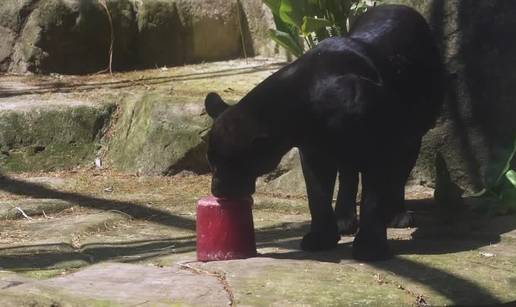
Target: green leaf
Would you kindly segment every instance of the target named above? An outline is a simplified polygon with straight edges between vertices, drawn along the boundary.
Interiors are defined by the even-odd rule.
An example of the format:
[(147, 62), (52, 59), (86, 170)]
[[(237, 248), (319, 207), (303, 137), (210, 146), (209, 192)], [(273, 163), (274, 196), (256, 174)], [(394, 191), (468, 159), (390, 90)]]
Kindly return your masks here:
[(299, 57), (303, 54), (303, 50), (298, 41), (297, 41), (290, 35), (288, 33), (272, 29), (270, 29), (269, 34), (273, 40), (286, 49), (295, 56)]
[(301, 30), (303, 34), (307, 34), (312, 32), (316, 32), (327, 27), (331, 25), (331, 23), (328, 19), (319, 18), (304, 16), (303, 18), (303, 22), (301, 28)]
[(511, 163), (513, 159), (516, 154), (516, 138), (515, 138), (512, 151), (507, 159), (503, 169), (502, 170), (501, 174), (497, 180), (497, 182), (500, 181), (501, 178), (503, 174), (505, 174), (509, 171)]
[(515, 189), (516, 187), (516, 171), (512, 170), (510, 170), (505, 173), (505, 176), (513, 186)]
[(281, 20), (298, 28), (301, 28), (303, 13), (305, 5), (304, 1), (298, 0), (299, 1), (291, 0), (281, 0), (281, 4), (279, 10), (279, 15)]
[(281, 4), (281, 0), (263, 0), (263, 1), (271, 10), (274, 15), (279, 15), (279, 12)]

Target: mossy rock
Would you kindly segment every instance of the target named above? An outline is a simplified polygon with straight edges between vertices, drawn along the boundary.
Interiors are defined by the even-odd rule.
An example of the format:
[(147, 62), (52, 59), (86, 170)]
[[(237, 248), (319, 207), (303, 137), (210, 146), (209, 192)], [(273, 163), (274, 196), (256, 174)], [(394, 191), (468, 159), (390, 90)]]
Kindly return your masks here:
[(9, 109), (0, 111), (0, 168), (4, 171), (17, 171), (52, 170), (72, 167), (81, 164), (92, 162), (99, 147), (102, 134), (110, 121), (111, 115), (115, 108), (112, 104), (96, 105), (79, 104), (68, 106), (64, 105), (54, 106), (34, 106), (27, 108)]
[[(11, 70), (17, 72), (30, 71), (44, 73), (87, 73), (96, 72), (106, 68), (109, 62), (110, 36), (110, 29), (107, 14), (97, 0), (81, 1), (43, 0), (34, 4), (33, 10), (29, 12), (23, 27), (20, 31), (19, 36), (13, 50)], [(137, 31), (135, 13), (129, 0), (111, 0), (106, 2), (113, 21), (114, 40), (113, 53), (113, 68), (118, 69), (123, 69), (135, 62), (136, 56), (135, 48)]]
[[(122, 70), (141, 68), (154, 68), (158, 66), (174, 66), (189, 63), (220, 60), (259, 54), (264, 55), (273, 55), (277, 53), (276, 46), (268, 37), (268, 28), (273, 27), (272, 15), (260, 0), (245, 1), (203, 0), (154, 0), (150, 1), (122, 0), (106, 0), (113, 27), (113, 70)], [(96, 72), (108, 68), (111, 33), (108, 15), (100, 0), (5, 0), (0, 9), (0, 66), (0, 71), (73, 74), (80, 74)]]
[(186, 62), (196, 62), (220, 60), (234, 58), (238, 57), (242, 55), (242, 50), (240, 30), (238, 18), (238, 6), (236, 1), (214, 0), (177, 0), (177, 5), (185, 32), (185, 45), (187, 50), (186, 57)]
[(423, 147), (413, 177), (416, 181), (427, 184), (435, 181), (435, 155), (438, 151), (445, 159), (452, 179), (469, 193), (478, 191), (499, 174), (511, 153), (516, 135), (516, 109), (514, 103), (516, 78), (513, 73), (513, 68), (516, 64), (516, 43), (507, 39), (513, 35), (511, 31), (516, 25), (516, 2), (488, 0), (482, 1), (448, 1), (390, 0), (386, 2), (408, 5), (422, 13), (432, 28), (441, 51), (443, 60), (446, 65), (447, 73), (445, 81), (447, 86), (445, 104), (442, 115), (435, 128), (425, 136)]
[(203, 113), (203, 108), (201, 103), (194, 99), (185, 97), (171, 97), (158, 92), (149, 94), (144, 94), (128, 100), (123, 103), (120, 117), (113, 131), (113, 137), (108, 143), (107, 159), (116, 169), (148, 175), (161, 175), (174, 174), (183, 170), (188, 170), (200, 173), (209, 170), (205, 156), (206, 144), (203, 138), (211, 123), (211, 119)]
[(165, 0), (158, 0), (154, 1), (144, 1), (138, 4), (137, 14), (138, 34), (138, 41), (137, 48), (139, 61), (143, 67), (156, 67), (182, 65), (185, 61), (184, 39), (184, 30), (180, 20), (177, 7), (175, 1)]

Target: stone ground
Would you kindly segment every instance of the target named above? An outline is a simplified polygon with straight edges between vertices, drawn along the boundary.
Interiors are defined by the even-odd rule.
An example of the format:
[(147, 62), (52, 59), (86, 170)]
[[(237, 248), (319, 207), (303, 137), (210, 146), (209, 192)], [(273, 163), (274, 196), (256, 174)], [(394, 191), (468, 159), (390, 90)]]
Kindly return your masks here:
[(350, 257), (352, 237), (343, 237), (337, 249), (325, 252), (308, 253), (298, 250), (299, 240), (308, 227), (309, 217), (305, 198), (283, 198), (261, 190), (255, 196), (254, 216), (259, 256), (251, 259), (203, 263), (195, 261), (195, 204), (197, 199), (209, 193), (209, 177), (184, 173), (171, 177), (144, 177), (85, 167), (69, 171), (40, 173), (4, 174), (0, 181), (0, 306), (123, 306), (212, 305), (285, 306), (294, 305), (333, 306), (468, 305), (508, 303), (516, 300), (516, 216), (481, 217), (466, 210), (454, 218), (446, 217), (429, 202), (432, 191), (421, 187), (410, 187), (408, 207), (415, 212), (418, 225), (414, 228), (389, 230), (390, 241), (396, 255), (392, 260), (373, 263), (356, 262)]

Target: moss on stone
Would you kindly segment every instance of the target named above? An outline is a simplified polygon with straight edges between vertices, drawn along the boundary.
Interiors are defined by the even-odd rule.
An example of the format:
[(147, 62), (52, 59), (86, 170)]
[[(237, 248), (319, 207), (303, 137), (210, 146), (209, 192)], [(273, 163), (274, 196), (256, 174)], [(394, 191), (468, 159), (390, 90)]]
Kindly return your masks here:
[(208, 128), (211, 121), (206, 115), (202, 115), (202, 105), (191, 98), (175, 97), (166, 96), (159, 93), (152, 93), (133, 98), (122, 105), (122, 113), (115, 127), (112, 139), (109, 143), (108, 158), (116, 169), (150, 175), (170, 174), (182, 170), (176, 167), (177, 162), (195, 169), (191, 170), (202, 172), (207, 170), (207, 163), (204, 157), (205, 148), (203, 134)]
[(106, 300), (86, 298), (67, 294), (50, 288), (45, 291), (40, 289), (27, 291), (24, 293), (10, 289), (4, 290), (0, 299), (0, 304), (5, 307), (30, 306), (40, 307), (47, 306), (80, 306), (103, 307), (109, 307), (122, 306), (121, 304)]
[(67, 168), (93, 161), (96, 152), (98, 148), (103, 131), (109, 123), (111, 115), (114, 109), (114, 105), (107, 104), (98, 106), (65, 106), (61, 108), (51, 107), (37, 107), (26, 110), (21, 109), (4, 111), (0, 114), (0, 168), (4, 171), (21, 172), (19, 171), (51, 170)]
[(52, 278), (61, 275), (67, 271), (64, 269), (39, 269), (37, 270), (31, 270), (27, 271), (19, 272), (22, 276), (28, 277), (33, 279), (42, 280)]

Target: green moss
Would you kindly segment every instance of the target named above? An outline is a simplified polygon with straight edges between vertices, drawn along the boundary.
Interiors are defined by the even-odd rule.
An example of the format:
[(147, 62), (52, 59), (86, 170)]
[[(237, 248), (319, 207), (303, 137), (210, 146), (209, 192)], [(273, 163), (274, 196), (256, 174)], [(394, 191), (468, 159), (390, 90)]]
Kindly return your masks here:
[[(114, 137), (109, 143), (108, 158), (114, 167), (120, 170), (152, 175), (160, 175), (174, 172), (176, 164), (180, 164), (207, 170), (207, 163), (204, 158), (205, 146), (202, 136), (211, 123), (207, 116), (200, 115), (202, 107), (196, 107), (196, 102), (192, 102), (192, 98), (173, 97), (160, 93), (154, 93), (132, 98), (124, 103), (122, 107), (122, 113), (116, 125), (113, 133)], [(198, 112), (191, 111), (198, 108)]]
[(34, 270), (18, 272), (23, 276), (39, 280), (42, 280), (47, 279), (61, 275), (67, 271), (63, 269), (51, 269), (47, 270)]
[(4, 290), (0, 299), (0, 304), (3, 306), (81, 306), (104, 307), (122, 306), (121, 304), (107, 300), (91, 299), (75, 296), (58, 291), (52, 288), (37, 290), (34, 289), (26, 290), (22, 294), (15, 287)]
[(343, 264), (337, 265), (322, 262), (300, 261), (292, 261), (286, 260), (280, 263), (274, 262), (252, 271), (252, 276), (243, 277), (236, 275), (228, 280), (230, 284), (239, 285), (233, 288), (237, 304), (256, 306), (280, 305), (287, 306), (299, 305), (322, 306), (409, 306), (415, 303), (415, 298), (405, 291), (398, 289), (393, 285), (379, 281), (375, 278), (375, 274)]
[(87, 143), (83, 144), (52, 144), (41, 151), (37, 147), (31, 146), (16, 150), (11, 152), (7, 158), (3, 161), (2, 170), (8, 172), (46, 171), (70, 168), (79, 164), (91, 163), (93, 161), (97, 144), (93, 143)]
[(109, 123), (111, 114), (114, 109), (114, 105), (109, 104), (98, 106), (80, 106), (56, 108), (36, 108), (28, 110), (21, 110), (5, 111), (0, 114), (0, 147), (2, 152), (0, 156), (0, 167), (3, 171), (14, 172), (41, 170), (47, 171), (72, 167), (79, 164), (91, 163), (99, 146), (102, 132)]

